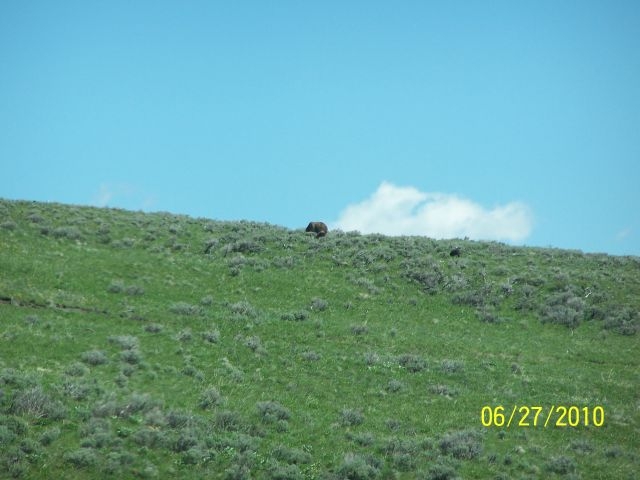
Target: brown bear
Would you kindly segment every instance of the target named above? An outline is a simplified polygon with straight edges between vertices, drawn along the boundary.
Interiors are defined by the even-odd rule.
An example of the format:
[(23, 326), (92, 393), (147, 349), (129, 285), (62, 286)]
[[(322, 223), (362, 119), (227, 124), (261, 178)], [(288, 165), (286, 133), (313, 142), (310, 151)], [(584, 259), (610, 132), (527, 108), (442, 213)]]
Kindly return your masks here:
[(306, 232), (311, 232), (316, 233), (316, 238), (322, 237), (326, 235), (328, 233), (328, 229), (325, 223), (321, 222), (310, 222), (307, 227), (305, 231)]

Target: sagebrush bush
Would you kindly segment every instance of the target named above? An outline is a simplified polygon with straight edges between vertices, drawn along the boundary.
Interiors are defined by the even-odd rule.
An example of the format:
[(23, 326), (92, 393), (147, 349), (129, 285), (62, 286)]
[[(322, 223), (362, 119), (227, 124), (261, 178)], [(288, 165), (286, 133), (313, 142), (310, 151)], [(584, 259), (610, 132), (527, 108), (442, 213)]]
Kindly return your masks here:
[(107, 289), (109, 293), (122, 293), (125, 289), (126, 288), (125, 283), (121, 280), (112, 280)]
[(395, 379), (390, 379), (385, 388), (388, 392), (395, 393), (401, 391), (406, 388), (404, 383), (400, 381)]
[(206, 342), (211, 343), (218, 343), (220, 339), (220, 333), (218, 329), (213, 329), (202, 333), (202, 337)]
[(0, 445), (4, 446), (10, 444), (16, 439), (17, 435), (6, 426), (0, 424)]
[(444, 396), (448, 398), (452, 397), (458, 394), (456, 390), (446, 385), (442, 384), (434, 384), (429, 387), (429, 391), (434, 394)]
[(364, 353), (364, 358), (365, 364), (368, 366), (372, 366), (377, 364), (381, 361), (380, 356), (377, 352), (369, 351)]
[(29, 325), (33, 326), (39, 323), (40, 321), (40, 317), (39, 319), (38, 315), (30, 314), (32, 315), (27, 315), (24, 319), (25, 323)]
[(280, 318), (283, 320), (288, 321), (303, 321), (307, 319), (309, 315), (307, 311), (303, 310), (295, 310), (297, 311), (288, 312), (281, 314)]
[(540, 309), (541, 321), (544, 323), (553, 323), (565, 326), (569, 328), (576, 328), (585, 317), (586, 303), (584, 298), (578, 296), (568, 289), (567, 291), (553, 294), (548, 297)]
[(69, 463), (78, 468), (84, 468), (93, 466), (98, 463), (98, 455), (93, 449), (89, 448), (81, 448), (76, 450), (68, 452), (63, 455), (64, 460)]
[(184, 302), (180, 301), (182, 302), (177, 302), (170, 305), (169, 311), (177, 315), (188, 316), (194, 316), (201, 315), (202, 311), (201, 307)]
[(364, 415), (361, 410), (357, 409), (343, 409), (340, 413), (340, 424), (343, 426), (354, 426), (359, 425), (363, 423), (365, 419)]
[(342, 464), (338, 466), (337, 470), (338, 478), (350, 480), (370, 480), (379, 477), (382, 464), (379, 460), (369, 456), (363, 456), (359, 454), (347, 453), (344, 457)]
[(54, 237), (59, 238), (65, 238), (71, 240), (78, 240), (82, 238), (82, 233), (77, 227), (73, 226), (65, 226), (56, 228), (51, 232)]
[(214, 418), (214, 425), (219, 429), (223, 431), (232, 432), (240, 431), (243, 427), (243, 421), (241, 416), (238, 412), (227, 410), (217, 412)]
[(147, 324), (144, 328), (145, 331), (151, 333), (159, 333), (164, 329), (163, 325), (156, 323)]
[(267, 478), (273, 480), (302, 480), (305, 478), (302, 472), (299, 467), (295, 464), (290, 464), (286, 465), (274, 465), (269, 468)]
[(143, 427), (135, 432), (132, 436), (133, 441), (138, 445), (144, 447), (151, 448), (155, 448), (167, 442), (165, 434), (161, 431), (155, 428)]
[(39, 442), (44, 446), (48, 446), (60, 437), (61, 431), (59, 427), (55, 426), (47, 429), (42, 432), (39, 438)]
[(62, 388), (64, 395), (68, 396), (76, 400), (84, 400), (88, 398), (92, 393), (96, 391), (96, 385), (85, 381), (81, 381), (77, 382), (73, 381), (64, 381)]
[(122, 473), (122, 468), (132, 465), (135, 461), (135, 457), (132, 453), (128, 452), (112, 451), (107, 454), (104, 465), (102, 469), (103, 472), (109, 475), (114, 475)]
[(176, 335), (176, 339), (181, 342), (188, 342), (192, 340), (193, 338), (193, 334), (191, 328), (187, 327), (179, 331)]
[(256, 404), (256, 408), (261, 419), (265, 423), (273, 423), (282, 420), (289, 420), (291, 416), (291, 412), (279, 403), (275, 401), (261, 401)]
[(143, 359), (142, 353), (137, 349), (129, 349), (121, 351), (120, 358), (124, 363), (125, 362), (131, 365), (136, 365), (141, 363)]
[(351, 325), (350, 330), (352, 334), (357, 336), (367, 334), (369, 330), (367, 325), (365, 324), (359, 324), (357, 325)]
[(325, 311), (328, 306), (328, 302), (325, 300), (321, 298), (316, 297), (312, 299), (310, 309), (316, 311)]
[(450, 374), (462, 372), (464, 369), (464, 362), (458, 360), (444, 359), (441, 363), (440, 367), (443, 372)]
[(77, 377), (81, 377), (88, 373), (89, 369), (82, 363), (78, 362), (74, 362), (65, 369), (65, 374), (70, 376)]
[(272, 452), (272, 456), (278, 460), (282, 462), (289, 464), (294, 464), (298, 465), (310, 463), (312, 459), (311, 455), (305, 451), (300, 449), (294, 448), (290, 448), (283, 445), (278, 445)]
[(453, 432), (443, 435), (439, 443), (440, 450), (446, 455), (450, 455), (457, 459), (464, 460), (470, 460), (478, 457), (482, 451), (482, 435), (478, 432), (474, 430), (463, 430)]
[(367, 447), (371, 446), (376, 442), (376, 438), (374, 434), (370, 432), (358, 432), (354, 434), (350, 433), (346, 435), (356, 444), (363, 447)]
[(306, 352), (302, 352), (301, 356), (304, 360), (309, 361), (317, 361), (321, 360), (322, 356), (322, 355), (314, 351), (304, 351)]
[(240, 301), (229, 305), (229, 307), (232, 313), (238, 317), (243, 318), (255, 318), (259, 315), (257, 311), (248, 301)]
[(619, 308), (615, 308), (608, 312), (603, 325), (605, 329), (612, 330), (623, 335), (635, 335), (640, 329), (640, 313), (636, 310), (626, 307)]
[(205, 306), (211, 306), (213, 303), (214, 299), (212, 295), (208, 295), (200, 299), (200, 305)]
[(398, 363), (409, 371), (414, 373), (419, 372), (425, 369), (427, 365), (425, 360), (420, 356), (413, 354), (404, 354), (397, 357)]
[(103, 365), (109, 361), (106, 354), (101, 350), (91, 350), (87, 352), (84, 352), (80, 357), (81, 360), (88, 365), (96, 366), (97, 365)]
[(133, 350), (139, 348), (139, 340), (137, 337), (129, 335), (121, 335), (117, 336), (108, 336), (108, 342), (116, 345), (123, 350)]
[(37, 418), (46, 418), (54, 420), (60, 420), (66, 417), (67, 412), (64, 406), (61, 402), (54, 400), (45, 392), (41, 386), (35, 386), (17, 394), (14, 400), (12, 408), (14, 414), (30, 416)]
[(223, 397), (218, 389), (214, 387), (210, 387), (202, 392), (199, 399), (198, 404), (199, 408), (204, 409), (208, 409), (214, 407), (220, 406), (224, 401)]
[(545, 468), (549, 471), (561, 475), (565, 475), (576, 471), (576, 464), (574, 460), (568, 457), (560, 455), (562, 456), (553, 457), (545, 464)]
[(126, 287), (125, 292), (127, 295), (134, 296), (139, 296), (144, 295), (145, 291), (144, 288), (138, 285), (130, 285)]
[(244, 338), (243, 344), (253, 352), (257, 354), (265, 354), (266, 352), (265, 348), (263, 347), (262, 342), (259, 336), (254, 335), (254, 336)]
[(423, 480), (457, 480), (461, 477), (458, 477), (456, 469), (452, 465), (445, 463), (441, 460), (438, 461), (430, 466), (428, 471)]

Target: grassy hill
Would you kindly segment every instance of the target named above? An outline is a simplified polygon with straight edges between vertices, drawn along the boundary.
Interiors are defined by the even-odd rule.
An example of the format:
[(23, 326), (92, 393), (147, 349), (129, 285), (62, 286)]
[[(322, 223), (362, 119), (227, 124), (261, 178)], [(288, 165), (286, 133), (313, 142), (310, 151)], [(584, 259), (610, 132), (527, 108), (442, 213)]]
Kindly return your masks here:
[[(518, 248), (492, 242), (452, 241), (333, 232), (320, 240), (301, 231), (252, 222), (221, 222), (178, 215), (0, 200), (0, 477), (30, 478), (413, 479), (494, 478), (634, 478), (640, 470), (640, 375), (639, 362), (640, 259), (551, 249)], [(462, 249), (459, 257), (449, 256), (453, 247)]]

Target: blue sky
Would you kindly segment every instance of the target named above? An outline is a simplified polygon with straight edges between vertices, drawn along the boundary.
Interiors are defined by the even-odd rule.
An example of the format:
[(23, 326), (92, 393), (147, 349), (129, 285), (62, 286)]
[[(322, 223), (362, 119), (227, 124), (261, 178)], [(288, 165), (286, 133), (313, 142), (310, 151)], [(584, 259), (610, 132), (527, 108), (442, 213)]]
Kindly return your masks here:
[(80, 1), (0, 2), (0, 197), (171, 212), (225, 220), (248, 219), (299, 228), (311, 220), (323, 220), (335, 228), (441, 237), (460, 236), (617, 254), (640, 254), (640, 1), (608, 1), (241, 1)]

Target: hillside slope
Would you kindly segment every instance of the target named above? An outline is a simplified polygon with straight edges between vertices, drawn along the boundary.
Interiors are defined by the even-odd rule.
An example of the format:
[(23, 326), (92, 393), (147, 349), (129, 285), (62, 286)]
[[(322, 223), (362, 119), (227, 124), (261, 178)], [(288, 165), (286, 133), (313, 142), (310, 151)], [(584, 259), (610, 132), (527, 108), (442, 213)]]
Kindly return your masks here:
[[(272, 479), (632, 478), (640, 468), (640, 401), (639, 394), (640, 259), (549, 249), (512, 247), (492, 242), (452, 241), (333, 232), (320, 240), (301, 231), (251, 222), (224, 222), (167, 214), (0, 200), (0, 478), (267, 478)], [(454, 246), (460, 248), (461, 256), (449, 255)]]

